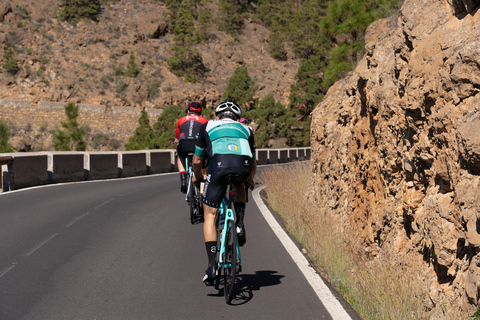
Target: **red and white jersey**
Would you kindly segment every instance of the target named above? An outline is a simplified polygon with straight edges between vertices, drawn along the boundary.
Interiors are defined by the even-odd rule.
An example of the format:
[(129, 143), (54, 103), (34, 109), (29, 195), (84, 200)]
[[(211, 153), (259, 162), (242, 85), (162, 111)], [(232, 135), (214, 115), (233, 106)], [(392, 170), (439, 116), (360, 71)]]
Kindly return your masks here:
[(200, 131), (201, 126), (209, 120), (201, 116), (197, 115), (186, 115), (178, 120), (177, 123), (175, 135), (175, 139), (182, 140), (182, 139), (193, 140), (198, 140), (198, 135)]

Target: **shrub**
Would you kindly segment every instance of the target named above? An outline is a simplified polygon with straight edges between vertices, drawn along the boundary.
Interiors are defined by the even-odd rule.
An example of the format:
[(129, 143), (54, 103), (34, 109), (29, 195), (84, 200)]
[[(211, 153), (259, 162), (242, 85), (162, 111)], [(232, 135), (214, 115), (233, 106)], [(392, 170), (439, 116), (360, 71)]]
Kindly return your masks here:
[(4, 57), (6, 61), (3, 65), (3, 68), (9, 73), (13, 75), (17, 73), (19, 69), (18, 63), (16, 59), (13, 58), (13, 56), (14, 52), (12, 48), (10, 48), (5, 52)]
[(11, 146), (9, 143), (10, 131), (8, 125), (4, 121), (0, 121), (0, 153), (12, 152), (13, 151)]

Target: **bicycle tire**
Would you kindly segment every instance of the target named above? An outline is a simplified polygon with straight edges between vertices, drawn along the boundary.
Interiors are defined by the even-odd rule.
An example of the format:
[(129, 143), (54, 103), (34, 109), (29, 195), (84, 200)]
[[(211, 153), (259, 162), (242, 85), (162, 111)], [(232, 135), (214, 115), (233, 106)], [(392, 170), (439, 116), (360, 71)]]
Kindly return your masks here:
[(194, 196), (194, 188), (195, 188), (192, 181), (192, 179), (190, 176), (189, 187), (189, 192), (188, 196), (190, 207), (190, 218), (191, 224), (194, 224), (195, 222), (196, 216), (195, 212), (196, 200)]
[(224, 294), (226, 303), (230, 304), (234, 296), (234, 291), (236, 274), (237, 256), (237, 237), (235, 224), (233, 220), (229, 220), (225, 222), (228, 223), (227, 229), (227, 233), (225, 239), (225, 250), (223, 260), (224, 262), (223, 267), (224, 289)]
[(219, 266), (219, 260), (221, 244), (221, 230), (219, 224), (219, 219), (216, 220), (217, 240), (217, 244), (216, 251), (215, 262), (217, 266), (215, 282), (214, 281), (215, 287), (215, 289), (217, 290), (219, 289), (221, 274), (221, 268), (217, 267)]

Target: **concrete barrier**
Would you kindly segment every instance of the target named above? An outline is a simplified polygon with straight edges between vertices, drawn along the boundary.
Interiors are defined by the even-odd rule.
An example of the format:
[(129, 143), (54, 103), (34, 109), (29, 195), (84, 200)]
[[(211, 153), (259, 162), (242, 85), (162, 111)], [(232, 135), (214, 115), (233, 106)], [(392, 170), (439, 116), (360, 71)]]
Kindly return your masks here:
[(119, 177), (127, 177), (138, 176), (147, 174), (147, 167), (146, 152), (142, 151), (133, 151), (129, 152), (121, 152), (122, 160), (122, 166), (119, 170)]
[(2, 191), (7, 191), (11, 190), (10, 186), (14, 184), (13, 179), (13, 175), (11, 178), (8, 172), (13, 170), (13, 167), (14, 157), (10, 155), (1, 155), (0, 153), (0, 176), (1, 184), (0, 184)]
[(304, 161), (305, 159), (305, 149), (301, 148), (302, 149), (298, 149), (297, 152), (297, 159), (300, 161)]
[(173, 152), (175, 151), (169, 150), (152, 150), (148, 152), (150, 156), (150, 161), (147, 165), (149, 168), (149, 173), (152, 174), (162, 173), (174, 171), (175, 166), (174, 161), (174, 157)]
[(287, 163), (289, 160), (289, 154), (288, 149), (278, 149), (279, 154), (278, 161), (280, 163)]
[[(46, 154), (30, 153), (31, 154), (13, 153), (7, 155), (13, 158), (13, 162), (10, 160), (8, 165), (6, 165), (7, 169), (6, 173), (2, 168), (2, 191), (8, 191), (32, 186), (48, 184), (48, 175), (47, 171), (48, 165), (48, 158)], [(0, 156), (5, 157), (5, 153)]]
[(109, 152), (107, 153), (88, 153), (88, 165), (86, 169), (88, 170), (87, 180), (92, 180), (111, 179), (119, 177), (119, 167), (118, 162), (119, 157), (117, 152)]
[(268, 164), (268, 149), (257, 149), (256, 152), (256, 156), (257, 164), (259, 165)]
[[(149, 150), (114, 152), (50, 152), (28, 153), (8, 153), (0, 154), (1, 182), (2, 191), (8, 191), (22, 188), (52, 183), (82, 181), (88, 180), (114, 179), (119, 178), (178, 171), (176, 164), (175, 150), (171, 149)], [(294, 148), (290, 149), (256, 149), (256, 158), (259, 165), (299, 161), (310, 159), (311, 152), (310, 148)]]
[(49, 179), (50, 184), (51, 183), (72, 182), (85, 180), (85, 177), (87, 173), (84, 166), (84, 162), (85, 154), (82, 152), (74, 153), (76, 152), (59, 152), (55, 153), (49, 154), (49, 163), (48, 168), (49, 176), (51, 173), (51, 179)]
[(279, 155), (278, 149), (269, 149), (268, 152), (268, 163), (270, 164), (274, 164), (278, 163)]
[(297, 149), (288, 149), (288, 158), (290, 162), (298, 160), (298, 158)]

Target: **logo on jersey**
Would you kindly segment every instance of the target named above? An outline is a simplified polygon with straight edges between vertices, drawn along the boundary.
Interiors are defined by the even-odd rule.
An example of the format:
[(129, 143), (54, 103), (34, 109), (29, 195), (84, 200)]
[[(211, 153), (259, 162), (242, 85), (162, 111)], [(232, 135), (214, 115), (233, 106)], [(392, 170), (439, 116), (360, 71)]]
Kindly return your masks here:
[(231, 144), (227, 146), (228, 150), (233, 151), (238, 151), (238, 146), (234, 144)]

